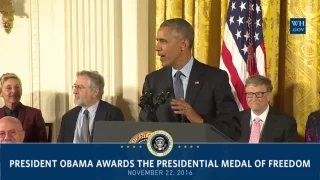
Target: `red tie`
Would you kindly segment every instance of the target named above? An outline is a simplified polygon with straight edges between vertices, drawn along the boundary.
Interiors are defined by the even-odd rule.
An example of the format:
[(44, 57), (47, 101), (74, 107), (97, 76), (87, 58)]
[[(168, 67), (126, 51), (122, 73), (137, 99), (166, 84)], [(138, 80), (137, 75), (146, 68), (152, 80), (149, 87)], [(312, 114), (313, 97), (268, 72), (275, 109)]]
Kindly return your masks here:
[(260, 127), (261, 129), (260, 125), (261, 119), (257, 117), (256, 117), (253, 123), (250, 136), (249, 143), (259, 143), (260, 135)]

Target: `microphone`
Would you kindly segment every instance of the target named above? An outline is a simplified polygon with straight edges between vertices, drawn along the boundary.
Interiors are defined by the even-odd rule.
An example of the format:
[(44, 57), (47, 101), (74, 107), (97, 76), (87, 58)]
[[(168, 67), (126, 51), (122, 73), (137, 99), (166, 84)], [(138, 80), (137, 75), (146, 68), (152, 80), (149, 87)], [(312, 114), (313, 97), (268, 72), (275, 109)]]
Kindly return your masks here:
[(153, 103), (153, 98), (152, 100), (153, 96), (153, 89), (150, 89), (144, 93), (140, 98), (140, 101), (139, 106), (148, 113), (152, 113)]
[(160, 105), (165, 103), (166, 101), (170, 96), (173, 88), (171, 87), (169, 87), (167, 88), (157, 96), (155, 105), (154, 106), (153, 111), (155, 112)]

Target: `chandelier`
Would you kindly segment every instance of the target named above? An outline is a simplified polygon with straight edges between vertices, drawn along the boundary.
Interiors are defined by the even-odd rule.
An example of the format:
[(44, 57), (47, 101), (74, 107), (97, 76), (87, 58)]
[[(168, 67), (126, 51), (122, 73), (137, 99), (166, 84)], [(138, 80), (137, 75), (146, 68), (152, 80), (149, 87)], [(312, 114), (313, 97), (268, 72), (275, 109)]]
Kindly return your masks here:
[(4, 28), (6, 33), (9, 34), (11, 31), (13, 26), (14, 14), (13, 16), (14, 10), (11, 0), (0, 0), (0, 14), (2, 14), (2, 20), (3, 26)]

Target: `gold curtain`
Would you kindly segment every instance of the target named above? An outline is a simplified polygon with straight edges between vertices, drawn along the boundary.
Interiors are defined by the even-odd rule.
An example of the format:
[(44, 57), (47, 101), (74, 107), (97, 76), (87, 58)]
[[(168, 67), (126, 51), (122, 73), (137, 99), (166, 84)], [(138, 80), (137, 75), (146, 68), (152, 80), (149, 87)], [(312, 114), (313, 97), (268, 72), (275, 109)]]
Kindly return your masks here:
[[(267, 75), (272, 81), (274, 88), (274, 96), (271, 104), (277, 109), (295, 117), (297, 121), (300, 140), (303, 141), (305, 125), (308, 116), (311, 112), (319, 109), (320, 66), (318, 62), (320, 54), (320, 30), (320, 0), (261, 0), (263, 14), (264, 40), (266, 49), (267, 65)], [(224, 31), (229, 0), (156, 0), (156, 27), (153, 29), (157, 29), (164, 20), (177, 17), (183, 18), (190, 22), (195, 28), (195, 44), (193, 52), (194, 56), (201, 61), (212, 66), (219, 67), (221, 43)], [(305, 35), (294, 35), (290, 34), (290, 26), (289, 22), (290, 18), (306, 18), (306, 22), (307, 26)], [(157, 69), (161, 68), (161, 64), (157, 56), (155, 59), (155, 67), (150, 69)]]

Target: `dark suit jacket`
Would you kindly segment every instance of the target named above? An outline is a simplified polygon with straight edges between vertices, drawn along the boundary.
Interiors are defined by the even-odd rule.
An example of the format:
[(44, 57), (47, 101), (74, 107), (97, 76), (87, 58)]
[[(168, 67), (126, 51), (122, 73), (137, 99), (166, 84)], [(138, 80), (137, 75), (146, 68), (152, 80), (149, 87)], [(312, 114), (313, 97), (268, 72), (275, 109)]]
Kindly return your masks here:
[[(57, 142), (73, 142), (75, 129), (79, 113), (82, 107), (81, 106), (77, 106), (69, 111), (63, 115), (61, 124), (60, 131)], [(94, 120), (94, 122), (97, 121), (124, 121), (124, 117), (122, 112), (121, 109), (104, 101), (100, 100), (96, 113)], [(95, 133), (93, 129), (92, 134)]]
[[(269, 110), (263, 129), (260, 139), (260, 142), (297, 142), (298, 139), (297, 126), (296, 120), (292, 117), (285, 114), (277, 111), (270, 106)], [(241, 123), (242, 132), (240, 138), (239, 137), (239, 142), (249, 142), (250, 135), (251, 131), (250, 121), (251, 117), (251, 109), (250, 109), (240, 112), (238, 117)]]
[[(21, 104), (20, 110), (19, 111), (18, 118), (21, 122), (24, 130), (25, 132), (25, 137), (24, 142), (48, 142), (47, 140), (47, 136), (46, 132), (45, 123), (40, 110)], [(5, 115), (5, 110), (3, 106), (1, 109), (0, 107), (0, 118), (4, 117)]]
[[(185, 101), (189, 103), (198, 115), (199, 114), (204, 120), (204, 123), (209, 123), (231, 138), (237, 140), (240, 134), (240, 125), (238, 121), (234, 119), (230, 119), (230, 115), (236, 115), (239, 111), (237, 105), (231, 92), (231, 88), (229, 84), (229, 79), (227, 74), (225, 71), (203, 64), (195, 59), (191, 70), (187, 88)], [(150, 90), (154, 92), (153, 101), (156, 102), (156, 96), (169, 87), (173, 90), (172, 67), (165, 67), (146, 75), (145, 82), (143, 88), (143, 93)], [(173, 111), (170, 105), (170, 101), (174, 98), (174, 92), (171, 92), (171, 95), (165, 104), (159, 106), (156, 114), (159, 122), (181, 122), (177, 115)], [(140, 121), (152, 121), (145, 111), (141, 110), (139, 117)], [(185, 122), (190, 122), (185, 117)]]

